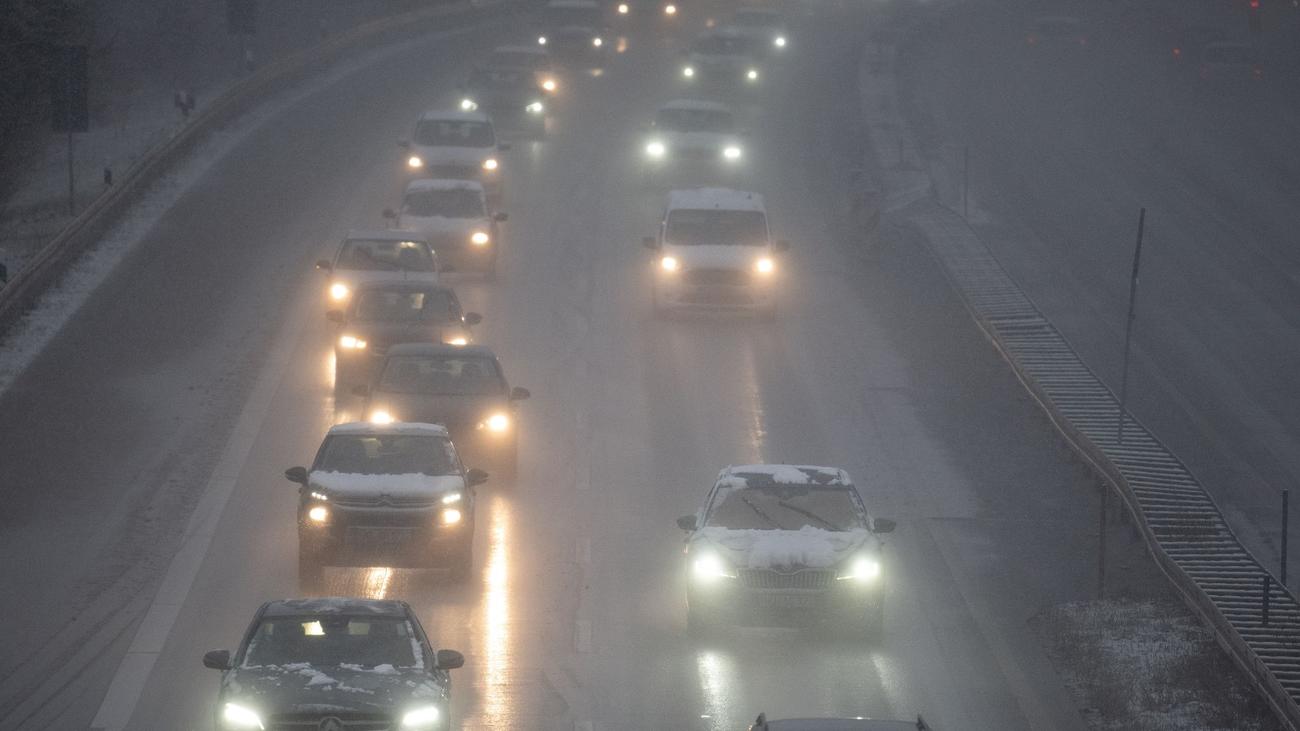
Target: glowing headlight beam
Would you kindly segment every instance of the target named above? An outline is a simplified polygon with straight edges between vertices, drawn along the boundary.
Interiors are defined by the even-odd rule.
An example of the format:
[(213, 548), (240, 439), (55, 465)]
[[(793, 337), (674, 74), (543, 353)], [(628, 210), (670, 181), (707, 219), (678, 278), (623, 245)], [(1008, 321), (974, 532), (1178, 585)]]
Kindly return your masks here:
[(695, 76), (695, 72), (694, 68), (690, 66), (685, 66), (682, 71), (683, 76), (687, 78), (692, 78)]
[(510, 419), (505, 413), (497, 413), (490, 416), (484, 423), (486, 428), (490, 431), (499, 433), (507, 430), (510, 425)]
[(718, 556), (708, 553), (696, 558), (692, 564), (692, 575), (700, 582), (712, 582), (722, 578), (734, 578), (735, 574), (728, 571), (727, 567)]
[(547, 37), (544, 36), (540, 36), (537, 41), (539, 45), (546, 45), (548, 41)]
[(873, 558), (862, 556), (853, 560), (847, 573), (837, 576), (837, 580), (853, 580), (865, 583), (872, 583), (880, 577), (882, 570), (880, 562)]
[(746, 73), (746, 79), (750, 81), (757, 81), (759, 77), (759, 72), (755, 69), (749, 69)]
[(603, 39), (600, 37), (595, 37), (592, 41), (593, 47), (599, 48), (603, 46)]
[(440, 712), (436, 706), (427, 706), (408, 711), (403, 715), (400, 728), (404, 731), (414, 731), (435, 728), (440, 721)]
[(662, 158), (666, 153), (666, 147), (661, 141), (652, 141), (646, 145), (645, 151), (648, 156), (654, 158)]
[(464, 346), (468, 345), (468, 338), (462, 335), (463, 336), (453, 336), (444, 340), (445, 344), (456, 346)]
[(774, 45), (778, 48), (783, 48), (786, 46), (787, 42), (786, 38), (783, 36), (778, 36), (773, 40)]
[(483, 169), (489, 171), (494, 171), (498, 169), (499, 165), (498, 161), (494, 158), (489, 158), (484, 160), (482, 164)]
[(617, 10), (619, 14), (625, 15), (629, 13), (630, 9), (627, 3), (622, 3), (618, 5)]
[(664, 256), (660, 261), (660, 267), (665, 271), (670, 272), (674, 272), (678, 270), (680, 265), (678, 260), (674, 257), (670, 256)]
[(441, 520), (444, 525), (454, 525), (460, 523), (462, 519), (462, 514), (460, 510), (453, 508), (447, 508), (442, 511), (441, 516)]
[(478, 104), (471, 99), (465, 98), (460, 101), (460, 108), (464, 111), (472, 111), (477, 110)]
[(329, 509), (323, 506), (313, 506), (308, 511), (308, 517), (312, 522), (319, 523), (324, 523), (328, 521), (329, 517)]
[(664, 9), (665, 14), (671, 16), (676, 14), (678, 10), (675, 4), (667, 4)]
[(481, 231), (474, 231), (470, 237), (471, 243), (477, 246), (483, 246), (489, 243), (490, 239), (489, 235), (485, 232)]
[(542, 86), (543, 89), (548, 92), (555, 92), (558, 87), (557, 82), (553, 79), (547, 79), (543, 81)]
[(329, 294), (332, 299), (337, 301), (346, 299), (350, 294), (350, 290), (348, 286), (340, 282), (334, 282), (329, 289)]
[(259, 715), (251, 709), (232, 703), (226, 703), (222, 712), (222, 719), (226, 728), (237, 729), (265, 729)]
[(408, 157), (407, 164), (410, 169), (418, 169), (424, 167), (424, 161), (418, 156), (413, 155)]
[(755, 263), (755, 269), (758, 273), (766, 275), (772, 274), (775, 270), (775, 264), (774, 260), (768, 257), (759, 258)]
[(724, 148), (723, 153), (724, 158), (731, 161), (738, 160), (742, 155), (742, 150), (739, 146), (731, 145)]
[(540, 114), (544, 112), (544, 105), (539, 101), (534, 101), (525, 106), (525, 111), (531, 114)]
[(395, 417), (389, 412), (383, 409), (375, 409), (370, 415), (369, 421), (376, 424), (391, 424), (396, 421)]
[(364, 350), (367, 346), (367, 342), (352, 335), (342, 335), (339, 340), (340, 347), (350, 350)]

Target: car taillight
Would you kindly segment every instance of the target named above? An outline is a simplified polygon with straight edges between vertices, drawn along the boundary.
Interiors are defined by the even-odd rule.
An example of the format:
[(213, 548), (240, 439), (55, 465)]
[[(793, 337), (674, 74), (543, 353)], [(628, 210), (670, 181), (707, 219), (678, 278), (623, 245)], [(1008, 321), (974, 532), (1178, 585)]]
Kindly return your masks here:
[(1172, 50), (1172, 55), (1176, 58), (1180, 58), (1182, 54), (1182, 49), (1178, 47), (1174, 47)]
[(1036, 45), (1038, 41), (1037, 35), (1033, 34), (1029, 34), (1026, 40), (1029, 45)]
[(1263, 75), (1263, 67), (1257, 64), (1252, 69), (1252, 76), (1257, 79), (1262, 79)]

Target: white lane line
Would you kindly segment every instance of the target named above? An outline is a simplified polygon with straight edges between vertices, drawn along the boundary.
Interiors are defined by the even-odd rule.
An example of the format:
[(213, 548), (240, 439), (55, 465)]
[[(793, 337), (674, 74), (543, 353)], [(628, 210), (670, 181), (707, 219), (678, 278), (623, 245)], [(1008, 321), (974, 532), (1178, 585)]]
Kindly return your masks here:
[(268, 361), (247, 400), (239, 419), (188, 523), (181, 545), (170, 564), (157, 593), (119, 666), (91, 725), (95, 731), (119, 731), (127, 727), (154, 667), (211, 545), (220, 518), (270, 409), (273, 396), (280, 386), (299, 341), (310, 329), (305, 327), (314, 299), (305, 296), (278, 333)]

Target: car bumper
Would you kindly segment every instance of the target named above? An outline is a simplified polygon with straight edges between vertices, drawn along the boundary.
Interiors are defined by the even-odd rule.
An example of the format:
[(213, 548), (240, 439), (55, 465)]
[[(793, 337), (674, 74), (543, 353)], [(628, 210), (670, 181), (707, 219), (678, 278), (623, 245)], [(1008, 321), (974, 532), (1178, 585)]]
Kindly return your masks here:
[(852, 621), (866, 617), (880, 610), (883, 602), (883, 590), (879, 584), (865, 586), (853, 581), (834, 581), (831, 587), (824, 589), (763, 589), (743, 586), (737, 579), (720, 579), (707, 586), (692, 585), (687, 600), (692, 612), (717, 621), (763, 624), (802, 624), (831, 621)]
[(662, 277), (656, 284), (655, 301), (658, 308), (679, 309), (760, 310), (771, 309), (776, 303), (776, 288), (770, 283), (728, 284), (694, 284)]
[(389, 509), (332, 509), (330, 523), (323, 525), (299, 522), (299, 536), (301, 545), (315, 555), (323, 564), (335, 566), (366, 566), (379, 565), (421, 567), (441, 563), (449, 564), (472, 543), (472, 517), (462, 515), (460, 522), (453, 525), (440, 525), (442, 507), (434, 509), (393, 510)]

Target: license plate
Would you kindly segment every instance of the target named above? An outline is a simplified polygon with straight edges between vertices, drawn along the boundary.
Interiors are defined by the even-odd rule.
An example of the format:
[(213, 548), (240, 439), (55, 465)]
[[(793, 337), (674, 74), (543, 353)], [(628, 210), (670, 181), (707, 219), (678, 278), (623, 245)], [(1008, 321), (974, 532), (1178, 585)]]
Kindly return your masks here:
[(797, 609), (818, 607), (821, 603), (821, 596), (814, 594), (760, 594), (757, 598), (759, 604), (765, 607), (773, 609)]

